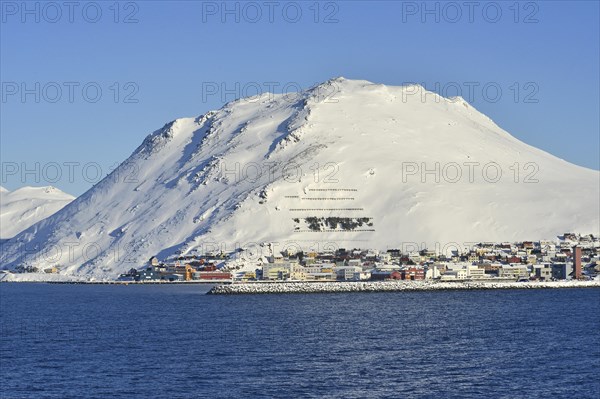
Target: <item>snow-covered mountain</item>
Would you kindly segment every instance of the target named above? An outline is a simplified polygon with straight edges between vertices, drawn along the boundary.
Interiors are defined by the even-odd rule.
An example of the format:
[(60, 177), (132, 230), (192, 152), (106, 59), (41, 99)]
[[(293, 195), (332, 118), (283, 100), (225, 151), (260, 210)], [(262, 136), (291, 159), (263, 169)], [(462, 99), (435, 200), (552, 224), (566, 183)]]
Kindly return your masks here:
[(517, 140), (460, 98), (446, 99), (417, 86), (394, 87), (340, 78), (323, 83), (295, 96), (266, 94), (236, 101), (200, 117), (177, 119), (151, 134), (116, 171), (53, 216), (39, 222), (3, 245), (0, 265), (11, 268), (20, 264), (61, 265), (63, 273), (111, 277), (130, 268), (142, 266), (150, 256), (166, 257), (206, 250), (230, 251), (269, 242), (276, 249), (294, 245), (305, 250), (341, 247), (392, 248), (408, 243), (424, 243), (428, 248), (454, 243), (552, 238), (563, 232), (599, 233), (600, 173), (567, 162)]
[(0, 239), (8, 239), (13, 237), (25, 229), (55, 213), (74, 199), (74, 197), (54, 187), (49, 186), (47, 187), (22, 187), (12, 192), (0, 186)]

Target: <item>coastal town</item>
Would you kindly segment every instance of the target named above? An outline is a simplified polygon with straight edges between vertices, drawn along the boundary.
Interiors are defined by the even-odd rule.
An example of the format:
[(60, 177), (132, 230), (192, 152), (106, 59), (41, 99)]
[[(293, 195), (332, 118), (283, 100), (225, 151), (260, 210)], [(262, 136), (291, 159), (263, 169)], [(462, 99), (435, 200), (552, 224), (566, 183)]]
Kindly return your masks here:
[(153, 256), (147, 265), (120, 275), (117, 281), (146, 282), (298, 282), (437, 280), (443, 282), (462, 281), (530, 281), (589, 280), (600, 278), (600, 240), (597, 236), (567, 233), (558, 237), (557, 241), (527, 241), (511, 243), (478, 243), (464, 251), (455, 250), (445, 254), (426, 249), (405, 253), (397, 249), (382, 251), (362, 249), (338, 249), (334, 251), (310, 252), (289, 251), (265, 256), (249, 264), (229, 263), (230, 255), (219, 253), (208, 253), (201, 255), (182, 256), (171, 262), (162, 262)]

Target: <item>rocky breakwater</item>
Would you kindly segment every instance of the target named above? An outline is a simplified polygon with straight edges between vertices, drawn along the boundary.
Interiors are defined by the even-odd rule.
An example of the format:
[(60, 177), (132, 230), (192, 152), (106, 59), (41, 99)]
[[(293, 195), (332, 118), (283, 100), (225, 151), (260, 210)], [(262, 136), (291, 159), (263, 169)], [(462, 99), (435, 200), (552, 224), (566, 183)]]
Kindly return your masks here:
[(518, 289), (542, 289), (565, 288), (589, 288), (593, 287), (600, 288), (600, 279), (590, 281), (566, 281), (544, 282), (494, 282), (490, 281), (482, 282), (467, 281), (455, 282), (425, 281), (385, 281), (377, 282), (373, 281), (363, 282), (288, 282), (266, 283), (239, 283), (215, 286), (207, 293), (215, 295), (257, 294), (320, 293), (351, 292), (388, 292), (411, 291), (460, 290)]

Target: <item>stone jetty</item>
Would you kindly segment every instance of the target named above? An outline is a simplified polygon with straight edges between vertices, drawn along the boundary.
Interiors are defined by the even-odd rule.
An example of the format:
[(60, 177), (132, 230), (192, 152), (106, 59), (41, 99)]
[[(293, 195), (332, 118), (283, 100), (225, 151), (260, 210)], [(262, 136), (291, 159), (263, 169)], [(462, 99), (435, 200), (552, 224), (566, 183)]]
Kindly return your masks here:
[(279, 282), (267, 283), (263, 282), (249, 283), (238, 283), (223, 285), (218, 285), (212, 288), (207, 294), (216, 295), (257, 294), (320, 293), (355, 292), (388, 292), (411, 291), (460, 290), (522, 289), (545, 289), (568, 288), (600, 288), (600, 279), (590, 281), (565, 281), (543, 282), (521, 282), (505, 281), (499, 282), (487, 281), (483, 282), (469, 281), (450, 282), (432, 281), (378, 281), (356, 282)]

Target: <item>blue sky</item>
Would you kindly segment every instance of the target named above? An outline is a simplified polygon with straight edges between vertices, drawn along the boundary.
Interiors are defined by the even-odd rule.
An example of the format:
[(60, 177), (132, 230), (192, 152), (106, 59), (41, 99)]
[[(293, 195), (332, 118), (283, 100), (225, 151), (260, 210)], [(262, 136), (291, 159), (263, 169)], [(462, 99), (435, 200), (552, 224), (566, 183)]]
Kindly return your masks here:
[[(71, 10), (61, 2), (51, 3), (1, 1), (0, 61), (2, 88), (0, 128), (2, 185), (12, 190), (23, 185), (53, 185), (73, 194), (81, 194), (118, 162), (123, 161), (148, 134), (175, 118), (199, 115), (245, 93), (254, 94), (257, 85), (266, 90), (268, 82), (277, 82), (275, 93), (284, 88), (305, 87), (338, 76), (394, 85), (413, 81), (446, 95), (460, 94), (517, 138), (576, 164), (599, 170), (600, 166), (599, 3), (595, 1), (495, 2), (474, 2), (471, 10), (461, 2), (342, 1), (338, 2), (216, 2), (182, 1), (110, 2), (75, 2)], [(207, 88), (219, 87), (217, 94), (207, 93)], [(468, 87), (475, 87), (470, 97)]]

